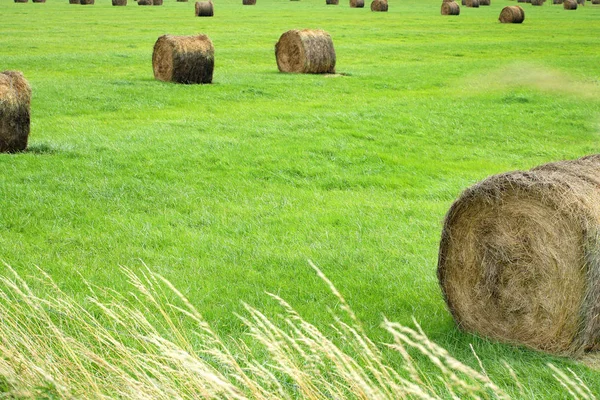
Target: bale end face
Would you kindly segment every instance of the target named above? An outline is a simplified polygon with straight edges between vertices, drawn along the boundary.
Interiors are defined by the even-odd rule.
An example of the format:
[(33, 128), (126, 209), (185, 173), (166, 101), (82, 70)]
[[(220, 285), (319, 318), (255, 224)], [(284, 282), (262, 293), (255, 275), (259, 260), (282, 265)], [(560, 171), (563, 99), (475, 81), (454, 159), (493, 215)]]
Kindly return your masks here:
[(441, 15), (459, 15), (460, 13), (460, 7), (457, 2), (451, 1), (453, 2), (446, 2), (442, 3), (441, 10)]
[(600, 276), (600, 156), (545, 165), (526, 172), (520, 171), (493, 176), (466, 190), (451, 207), (444, 222), (438, 262), (438, 278), (448, 306), (458, 325), (463, 329), (507, 342), (516, 343), (558, 355), (575, 355), (598, 348), (600, 344), (600, 288), (597, 283)]
[(499, 17), (499, 21), (502, 23), (522, 23), (525, 18), (524, 10), (519, 6), (508, 6), (503, 8)]
[(335, 73), (336, 56), (331, 37), (327, 32), (320, 30), (291, 30), (284, 33), (280, 38), (275, 47), (275, 54), (278, 67), (281, 72), (292, 73), (309, 73), (318, 74)]
[(0, 74), (0, 152), (16, 152), (26, 150), (30, 129), (30, 115), (31, 87), (20, 71), (5, 71)]
[(178, 36), (164, 35), (159, 37), (154, 47), (153, 56), (153, 69), (155, 78), (163, 81), (187, 84), (207, 84), (212, 82), (214, 66), (214, 48), (212, 42), (206, 35), (191, 36)]
[(195, 5), (195, 16), (198, 17), (212, 17), (214, 14), (214, 9), (212, 1), (202, 1), (200, 2), (196, 2)]

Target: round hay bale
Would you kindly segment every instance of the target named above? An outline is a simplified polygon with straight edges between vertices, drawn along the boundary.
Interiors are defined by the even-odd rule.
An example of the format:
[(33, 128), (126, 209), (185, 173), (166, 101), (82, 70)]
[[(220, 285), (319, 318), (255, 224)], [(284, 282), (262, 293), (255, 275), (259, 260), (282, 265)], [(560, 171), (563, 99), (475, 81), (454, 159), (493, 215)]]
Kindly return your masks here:
[(364, 6), (364, 0), (349, 0), (349, 4), (351, 8), (363, 8)]
[(254, 5), (256, 4), (256, 0), (241, 0), (243, 1), (243, 5)]
[(127, 0), (112, 0), (112, 5), (115, 6), (126, 6), (127, 4)]
[(531, 0), (531, 5), (536, 6), (542, 6), (544, 4), (544, 0)]
[(339, 0), (326, 0), (326, 5), (337, 5), (339, 4)]
[(578, 5), (577, 4), (576, 0), (564, 0), (563, 5), (564, 9), (567, 10), (576, 10)]
[(490, 6), (491, 4), (491, 0), (479, 0), (479, 5), (482, 6)]
[(553, 4), (563, 4), (563, 0), (553, 0)]
[(370, 7), (371, 11), (376, 12), (387, 12), (388, 10), (388, 1), (386, 0), (373, 0), (371, 3)]
[(152, 5), (155, 6), (162, 6), (163, 4), (163, 0), (152, 0)]
[(14, 0), (15, 3), (26, 3), (29, 1), (27, 0)]
[(44, 3), (47, 1), (45, 0), (32, 0), (33, 3)]
[(164, 35), (159, 37), (155, 44), (152, 58), (154, 75), (156, 79), (169, 82), (173, 82), (187, 84), (207, 84), (212, 82), (214, 66), (214, 47), (211, 40), (206, 35), (188, 36), (178, 36)]
[(30, 131), (30, 115), (31, 87), (20, 71), (5, 71), (0, 74), (0, 152), (16, 152), (26, 150), (28, 138)]
[(585, 6), (585, 0), (576, 0), (579, 6), (580, 5)]
[(503, 8), (500, 14), (499, 19), (500, 23), (522, 23), (525, 18), (524, 10), (519, 6), (508, 6)]
[(546, 164), (528, 171), (518, 171), (492, 176), (464, 191), (451, 207), (444, 221), (438, 263), (438, 277), (447, 305), (457, 323), (462, 329), (504, 341), (521, 344), (554, 354), (572, 356), (588, 351), (600, 349), (600, 228), (600, 154), (576, 160)]
[(479, 0), (466, 0), (466, 2), (465, 6), (467, 7), (474, 8), (478, 8), (479, 6)]
[(79, 6), (80, 2), (79, 0), (78, 0), (69, 0), (69, 4), (78, 4)]
[(93, 5), (95, 4), (95, 0), (80, 0), (80, 5)]
[(195, 16), (200, 17), (212, 17), (214, 14), (214, 10), (212, 1), (207, 1), (195, 2)]
[(178, 2), (188, 2), (188, 0), (175, 0)]
[(600, 0), (592, 0), (591, 3), (595, 5), (600, 4)]
[(320, 30), (290, 30), (281, 35), (275, 47), (275, 51), (276, 59), (279, 71), (290, 73), (311, 73), (315, 74), (328, 73), (335, 73), (336, 56), (332, 40), (330, 36), (327, 32)]
[(149, 6), (153, 5), (153, 0), (137, 0), (138, 5), (143, 6)]
[(460, 13), (460, 6), (455, 2), (443, 2), (441, 8), (441, 15), (459, 15)]

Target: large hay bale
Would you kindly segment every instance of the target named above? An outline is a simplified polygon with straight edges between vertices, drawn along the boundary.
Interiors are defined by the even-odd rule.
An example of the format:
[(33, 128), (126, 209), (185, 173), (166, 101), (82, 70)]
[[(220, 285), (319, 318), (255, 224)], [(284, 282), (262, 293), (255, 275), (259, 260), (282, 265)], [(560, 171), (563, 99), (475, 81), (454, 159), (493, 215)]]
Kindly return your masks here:
[(242, 4), (245, 5), (254, 5), (256, 4), (256, 0), (242, 0)]
[(564, 9), (567, 10), (576, 10), (578, 5), (577, 4), (576, 0), (564, 0), (563, 5)]
[(210, 1), (204, 1), (196, 2), (195, 5), (195, 16), (200, 17), (212, 17), (214, 14), (214, 10), (212, 1), (208, 0)]
[(363, 8), (364, 6), (364, 0), (349, 0), (349, 4), (351, 8)]
[(112, 0), (112, 5), (115, 6), (126, 6), (127, 4), (127, 0)]
[(29, 84), (20, 71), (5, 71), (0, 74), (0, 152), (14, 152), (21, 151), (26, 149), (30, 128), (30, 113), (31, 89)]
[(528, 171), (518, 171), (492, 176), (466, 190), (454, 203), (446, 216), (440, 246), (438, 265), (438, 278), (449, 309), (457, 323), (462, 329), (505, 341), (520, 344), (550, 353), (571, 356), (600, 348), (600, 229), (600, 154), (576, 160), (546, 164)]
[(332, 40), (330, 36), (327, 32), (320, 30), (290, 30), (281, 35), (275, 47), (275, 54), (278, 67), (280, 72), (297, 73), (312, 73), (316, 74), (325, 73), (335, 73), (336, 56)]
[(457, 2), (451, 1), (453, 2), (443, 2), (441, 8), (441, 15), (459, 15), (460, 13), (460, 7)]
[(80, 0), (80, 5), (94, 5), (95, 1), (96, 0)]
[(337, 5), (339, 4), (339, 0), (326, 0), (326, 5)]
[(178, 36), (164, 35), (159, 37), (155, 44), (152, 58), (154, 75), (157, 80), (189, 84), (204, 84), (211, 83), (214, 69), (214, 48), (212, 42), (206, 35), (189, 36)]
[(371, 11), (378, 12), (387, 12), (388, 10), (388, 1), (386, 0), (373, 0), (371, 3), (370, 7)]
[(499, 19), (500, 23), (522, 23), (525, 18), (524, 10), (519, 6), (508, 6), (503, 8), (500, 14)]

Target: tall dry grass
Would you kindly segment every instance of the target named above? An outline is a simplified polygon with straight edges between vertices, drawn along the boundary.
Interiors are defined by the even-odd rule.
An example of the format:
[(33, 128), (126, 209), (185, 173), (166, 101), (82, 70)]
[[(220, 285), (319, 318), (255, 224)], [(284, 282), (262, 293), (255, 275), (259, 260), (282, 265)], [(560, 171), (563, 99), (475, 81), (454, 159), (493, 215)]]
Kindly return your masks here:
[[(252, 306), (245, 304), (246, 314), (240, 317), (249, 330), (250, 337), (225, 343), (211, 328), (192, 304), (167, 280), (147, 269), (137, 274), (126, 268), (122, 268), (133, 289), (127, 296), (113, 291), (88, 285), (90, 293), (83, 305), (64, 292), (41, 270), (35, 290), (16, 272), (6, 265), (8, 273), (0, 277), (0, 396), (9, 398), (106, 399), (122, 398), (133, 399), (366, 399), (510, 398), (486, 374), (481, 364), (481, 371), (470, 368), (452, 357), (447, 351), (430, 341), (418, 325), (412, 329), (384, 319), (382, 326), (394, 340), (386, 346), (399, 354), (404, 362), (401, 371), (391, 368), (380, 347), (369, 339), (352, 310), (331, 282), (313, 265), (315, 270), (339, 300), (344, 315), (334, 316), (337, 335), (334, 340), (306, 321), (288, 304), (277, 296), (269, 294), (285, 310), (282, 320), (269, 318)], [(594, 395), (577, 376), (552, 367), (556, 378), (573, 398), (592, 399)], [(413, 358), (416, 353), (423, 355), (436, 368), (435, 379), (423, 372)]]

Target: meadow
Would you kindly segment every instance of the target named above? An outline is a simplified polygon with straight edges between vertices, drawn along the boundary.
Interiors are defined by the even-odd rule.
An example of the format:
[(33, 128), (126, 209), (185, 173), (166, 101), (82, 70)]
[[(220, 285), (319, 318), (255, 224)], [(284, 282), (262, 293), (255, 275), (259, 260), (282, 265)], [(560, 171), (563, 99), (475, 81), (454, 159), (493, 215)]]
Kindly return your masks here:
[[(162, 7), (141, 7), (131, 0), (126, 7), (112, 7), (108, 0), (97, 0), (94, 6), (69, 5), (66, 0), (19, 4), (0, 0), (0, 70), (21, 69), (32, 86), (32, 121), (28, 152), (0, 155), (0, 258), (23, 276), (37, 275), (36, 265), (48, 273), (62, 290), (86, 305), (88, 290), (83, 280), (124, 293), (129, 290), (121, 265), (138, 272), (146, 266), (170, 280), (223, 337), (239, 338), (249, 331), (235, 314), (244, 314), (243, 300), (269, 315), (279, 313), (279, 305), (264, 293), (276, 293), (314, 325), (328, 333), (332, 317), (325, 309), (337, 310), (341, 304), (308, 264), (311, 259), (343, 294), (374, 342), (389, 341), (389, 333), (380, 327), (384, 318), (411, 326), (413, 316), (430, 338), (466, 364), (479, 366), (468, 344), (472, 344), (490, 376), (514, 397), (563, 398), (563, 392), (546, 363), (574, 371), (600, 396), (600, 373), (577, 362), (490, 341), (459, 331), (445, 307), (436, 278), (437, 252), (444, 213), (464, 188), (494, 173), (598, 153), (600, 136), (600, 6), (587, 5), (570, 12), (546, 2), (541, 8), (525, 4), (524, 24), (500, 24), (497, 20), (502, 7), (517, 4), (510, 0), (492, 0), (491, 7), (462, 8), (460, 17), (441, 16), (438, 0), (391, 0), (387, 14), (349, 8), (344, 0), (337, 6), (326, 6), (324, 0), (258, 0), (256, 6), (242, 6), (238, 0), (216, 0), (214, 18), (194, 18), (194, 4), (166, 0)], [(177, 35), (207, 34), (215, 45), (215, 71), (212, 85), (176, 85), (153, 80), (151, 60), (155, 39), (166, 33)], [(273, 46), (283, 31), (316, 27), (331, 33), (337, 55), (336, 76), (279, 74)], [(502, 360), (511, 365), (527, 390), (521, 393)]]

